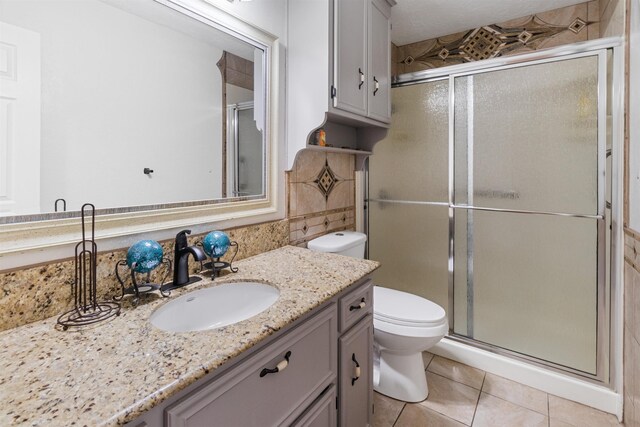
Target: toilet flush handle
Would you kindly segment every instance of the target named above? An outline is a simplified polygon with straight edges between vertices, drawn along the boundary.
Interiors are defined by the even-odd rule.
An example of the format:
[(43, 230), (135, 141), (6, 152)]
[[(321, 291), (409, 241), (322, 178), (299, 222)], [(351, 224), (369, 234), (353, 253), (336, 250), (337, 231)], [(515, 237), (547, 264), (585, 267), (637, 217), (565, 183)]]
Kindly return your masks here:
[(349, 311), (352, 311), (361, 309), (366, 307), (366, 305), (365, 298), (363, 297), (358, 305), (351, 305), (349, 309)]

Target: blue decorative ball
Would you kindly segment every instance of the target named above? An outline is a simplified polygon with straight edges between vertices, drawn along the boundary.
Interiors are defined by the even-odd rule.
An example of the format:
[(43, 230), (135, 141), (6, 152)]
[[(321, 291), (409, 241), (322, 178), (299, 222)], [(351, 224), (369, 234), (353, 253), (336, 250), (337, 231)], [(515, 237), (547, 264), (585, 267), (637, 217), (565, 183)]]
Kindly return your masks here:
[(146, 273), (151, 271), (161, 264), (163, 257), (163, 250), (159, 243), (153, 240), (142, 240), (131, 246), (128, 250), (126, 260), (128, 266), (137, 273)]
[(204, 250), (206, 254), (213, 258), (217, 258), (221, 257), (228, 251), (230, 244), (230, 240), (228, 236), (224, 232), (220, 231), (213, 231), (208, 233), (203, 240), (203, 244)]

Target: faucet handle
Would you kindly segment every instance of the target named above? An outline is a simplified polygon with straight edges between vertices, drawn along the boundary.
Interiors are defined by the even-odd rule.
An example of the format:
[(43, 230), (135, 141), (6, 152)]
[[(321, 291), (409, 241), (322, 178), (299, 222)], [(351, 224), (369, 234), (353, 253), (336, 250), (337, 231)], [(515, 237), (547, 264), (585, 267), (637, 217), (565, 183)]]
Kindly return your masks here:
[(176, 234), (175, 245), (176, 249), (183, 249), (187, 247), (188, 245), (187, 236), (185, 235), (190, 234), (191, 234), (191, 230), (185, 229)]

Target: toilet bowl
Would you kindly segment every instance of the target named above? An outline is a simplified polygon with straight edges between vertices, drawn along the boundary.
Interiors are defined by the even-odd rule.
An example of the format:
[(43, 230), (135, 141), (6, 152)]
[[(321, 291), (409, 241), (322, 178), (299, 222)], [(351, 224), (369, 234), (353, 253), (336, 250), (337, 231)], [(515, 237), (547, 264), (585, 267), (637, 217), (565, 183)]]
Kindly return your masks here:
[[(448, 331), (448, 322), (444, 309), (435, 303), (416, 295), (379, 286), (374, 286), (374, 337), (376, 356), (374, 366), (374, 390), (393, 398), (408, 402), (420, 402), (428, 397), (428, 389), (422, 352), (430, 348), (441, 340)], [(363, 259), (366, 236), (362, 233), (343, 231), (322, 236), (309, 242), (308, 248), (315, 251), (336, 253)]]
[(444, 309), (431, 301), (412, 294), (374, 285), (374, 338), (379, 354), (378, 375), (374, 375), (374, 386), (375, 390), (390, 397), (408, 402), (420, 402), (428, 397), (428, 389), (422, 352), (437, 344), (448, 332), (448, 323)]

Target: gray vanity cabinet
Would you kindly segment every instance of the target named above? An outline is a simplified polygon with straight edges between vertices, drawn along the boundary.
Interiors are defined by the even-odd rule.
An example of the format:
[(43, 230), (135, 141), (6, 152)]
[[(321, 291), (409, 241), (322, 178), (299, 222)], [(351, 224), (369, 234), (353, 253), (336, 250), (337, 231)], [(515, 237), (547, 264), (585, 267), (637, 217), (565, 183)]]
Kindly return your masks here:
[[(337, 324), (335, 304), (332, 305), (279, 340), (215, 381), (203, 387), (166, 410), (165, 425), (171, 427), (233, 426), (255, 427), (289, 425), (335, 381), (337, 350)], [(282, 367), (280, 371), (267, 373), (278, 365)]]
[(355, 0), (343, 1), (335, 0), (334, 5), (334, 85), (333, 108), (386, 123), (390, 123), (390, 42), (390, 17), (391, 5), (385, 0)]
[(209, 427), (293, 426), (298, 427), (365, 427), (372, 424), (372, 367), (373, 327), (372, 318), (373, 298), (371, 280), (365, 279), (313, 310), (256, 346), (242, 353), (234, 360), (182, 390), (128, 424), (126, 426)]

